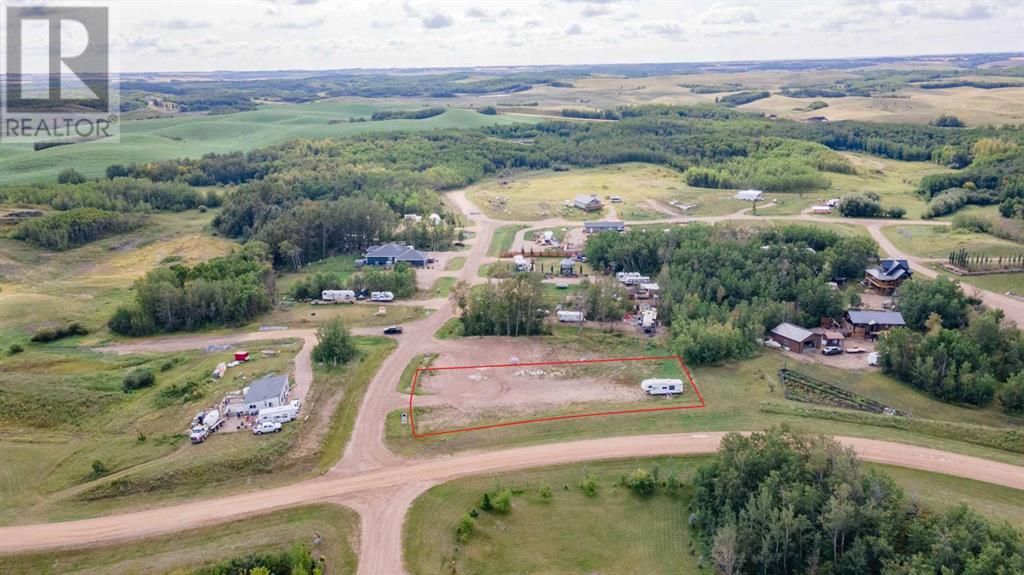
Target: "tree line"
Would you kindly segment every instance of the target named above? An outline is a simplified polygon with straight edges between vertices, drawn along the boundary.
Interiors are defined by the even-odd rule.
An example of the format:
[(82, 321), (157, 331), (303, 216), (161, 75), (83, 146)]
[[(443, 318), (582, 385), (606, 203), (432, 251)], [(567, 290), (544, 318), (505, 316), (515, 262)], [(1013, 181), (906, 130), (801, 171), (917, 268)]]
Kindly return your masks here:
[(460, 281), (452, 288), (449, 297), (460, 313), (459, 319), (463, 335), (504, 336), (526, 336), (546, 333), (544, 322), (545, 314), (537, 313), (544, 301), (542, 277), (535, 273), (520, 273), (500, 282), (491, 282), (472, 289), (466, 282)]
[(265, 244), (253, 240), (234, 253), (191, 266), (179, 264), (152, 270), (133, 284), (134, 301), (117, 309), (107, 324), (113, 332), (126, 335), (139, 336), (164, 331), (194, 330), (209, 326), (240, 324), (272, 309), (275, 290), (274, 272), (271, 267), (269, 250)]
[(123, 214), (91, 208), (75, 208), (68, 211), (48, 214), (40, 217), (28, 219), (18, 224), (11, 233), (11, 237), (51, 250), (63, 250), (79, 246), (113, 235), (130, 232), (144, 225), (145, 217), (137, 214)]
[(39, 184), (4, 186), (0, 187), (0, 203), (46, 205), (58, 210), (68, 210), (76, 208), (93, 208), (115, 212), (183, 211), (201, 206), (214, 207), (220, 205), (220, 197), (217, 192), (197, 189), (182, 182), (170, 181), (155, 182), (148, 179), (118, 177), (114, 179), (88, 181), (64, 184)]
[(863, 468), (853, 449), (824, 436), (804, 436), (784, 427), (750, 435), (728, 434), (712, 461), (696, 472), (690, 525), (700, 546), (718, 573), (726, 575), (852, 574), (917, 575), (941, 573), (945, 575), (1007, 575), (1024, 572), (1024, 537), (1009, 525), (994, 523), (962, 504), (943, 511), (930, 509), (907, 495), (891, 478), (878, 470)]

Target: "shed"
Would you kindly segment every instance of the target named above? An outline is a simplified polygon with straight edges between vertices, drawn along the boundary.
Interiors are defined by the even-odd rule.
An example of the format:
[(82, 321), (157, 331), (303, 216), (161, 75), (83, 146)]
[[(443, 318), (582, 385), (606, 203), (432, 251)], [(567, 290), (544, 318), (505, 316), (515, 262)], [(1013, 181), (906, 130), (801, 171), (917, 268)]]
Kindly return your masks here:
[(747, 201), (759, 201), (763, 200), (764, 195), (763, 191), (750, 189), (752, 190), (741, 190), (736, 193), (734, 197), (736, 199)]
[(249, 351), (238, 351), (234, 353), (234, 357), (235, 361), (239, 361), (241, 362), (248, 361), (249, 357)]
[(254, 415), (262, 409), (283, 405), (287, 399), (289, 384), (287, 375), (273, 375), (255, 381), (246, 389), (242, 404), (239, 408), (239, 413)]
[(560, 261), (560, 275), (565, 276), (575, 276), (575, 263), (572, 259), (566, 258)]
[(812, 349), (816, 347), (818, 337), (812, 332), (802, 327), (787, 322), (783, 322), (771, 330), (771, 339), (779, 343), (785, 349), (797, 353), (801, 353), (806, 349)]
[(586, 211), (598, 211), (604, 206), (600, 199), (593, 195), (581, 194), (574, 197), (573, 202), (574, 207)]
[(621, 221), (588, 221), (583, 223), (583, 229), (584, 233), (596, 233), (606, 231), (625, 232), (625, 224)]

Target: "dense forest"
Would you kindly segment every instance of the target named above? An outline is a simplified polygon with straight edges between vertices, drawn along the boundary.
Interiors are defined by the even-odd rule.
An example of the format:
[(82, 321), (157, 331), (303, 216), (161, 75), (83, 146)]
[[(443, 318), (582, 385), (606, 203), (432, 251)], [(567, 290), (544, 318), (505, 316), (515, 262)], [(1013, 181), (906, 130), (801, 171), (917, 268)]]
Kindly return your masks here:
[(73, 184), (40, 184), (5, 186), (0, 187), (0, 203), (48, 205), (57, 210), (67, 210), (75, 208), (93, 208), (116, 212), (181, 211), (201, 206), (214, 207), (220, 205), (220, 196), (215, 192), (192, 187), (182, 182), (145, 179), (118, 176), (111, 179), (89, 181)]
[(17, 225), (10, 236), (47, 249), (62, 250), (75, 247), (113, 235), (124, 233), (137, 229), (144, 224), (144, 217), (136, 214), (124, 214), (91, 208), (76, 208), (68, 211), (52, 213), (39, 217), (29, 219)]
[(179, 264), (152, 270), (133, 284), (134, 302), (118, 308), (107, 324), (114, 333), (137, 336), (163, 331), (193, 330), (214, 325), (237, 324), (250, 320), (272, 308), (275, 289), (274, 273), (269, 262), (269, 251), (266, 245), (253, 240), (231, 255), (216, 258), (190, 267)]
[(917, 575), (1009, 575), (1024, 572), (1024, 539), (1009, 525), (997, 525), (963, 505), (938, 512), (905, 495), (900, 487), (882, 472), (864, 468), (852, 448), (845, 448), (830, 438), (805, 436), (783, 427), (747, 436), (728, 434), (712, 461), (699, 469), (695, 477), (691, 526), (704, 552), (711, 558), (716, 572), (728, 575), (850, 574)]
[(706, 364), (747, 357), (754, 354), (765, 331), (783, 320), (806, 325), (818, 325), (822, 318), (839, 318), (852, 301), (842, 293), (826, 285), (834, 277), (857, 277), (874, 260), (877, 247), (869, 238), (843, 238), (832, 232), (805, 226), (790, 226), (777, 230), (754, 232), (694, 224), (664, 234), (630, 231), (624, 234), (607, 232), (594, 235), (587, 243), (586, 252), (590, 264), (608, 271), (637, 271), (656, 277), (662, 289), (661, 316), (672, 328), (673, 346), (691, 364)]

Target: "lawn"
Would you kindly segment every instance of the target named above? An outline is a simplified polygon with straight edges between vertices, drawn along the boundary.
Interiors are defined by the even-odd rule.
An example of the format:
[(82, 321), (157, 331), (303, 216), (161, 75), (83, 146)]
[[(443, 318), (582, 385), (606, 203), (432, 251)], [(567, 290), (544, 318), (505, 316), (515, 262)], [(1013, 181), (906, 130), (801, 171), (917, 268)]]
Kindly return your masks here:
[(0, 572), (46, 574), (88, 573), (93, 574), (152, 573), (182, 573), (251, 553), (276, 553), (288, 550), (295, 542), (311, 546), (313, 533), (319, 533), (323, 542), (312, 548), (314, 557), (323, 556), (329, 572), (333, 574), (355, 574), (358, 560), (353, 544), (359, 532), (359, 517), (349, 509), (330, 504), (319, 504), (260, 515), (221, 525), (120, 544), (0, 557)]
[(294, 284), (301, 280), (319, 273), (328, 273), (338, 277), (340, 282), (346, 281), (355, 271), (354, 263), (358, 256), (352, 255), (331, 256), (324, 260), (308, 263), (297, 272), (290, 272), (281, 274), (276, 283), (279, 294), (286, 295)]
[(962, 248), (973, 254), (983, 254), (995, 257), (1024, 254), (1024, 246), (986, 234), (952, 229), (946, 226), (920, 225), (901, 225), (897, 224), (881, 228), (883, 234), (901, 251), (919, 257), (945, 260), (953, 252)]
[(61, 146), (34, 152), (30, 146), (0, 146), (0, 184), (48, 181), (55, 181), (60, 170), (71, 166), (88, 177), (102, 177), (107, 166), (117, 163), (141, 163), (184, 157), (196, 158), (207, 153), (243, 152), (300, 138), (319, 139), (343, 137), (363, 133), (405, 130), (414, 131), (447, 128), (470, 128), (518, 122), (534, 122), (538, 120), (500, 115), (489, 116), (465, 109), (452, 109), (441, 115), (419, 120), (398, 120), (349, 122), (349, 118), (367, 118), (376, 110), (395, 106), (357, 104), (323, 101), (314, 103), (261, 106), (258, 110), (231, 114), (173, 117), (122, 122), (120, 143), (90, 143)]
[[(408, 363), (400, 377), (397, 387), (397, 392), (408, 394), (412, 384), (412, 380), (417, 369), (428, 367), (434, 363), (440, 354), (437, 353), (427, 353), (423, 354), (418, 354)], [(419, 395), (423, 392), (418, 388), (415, 393)], [(420, 372), (422, 378), (424, 372)]]
[(443, 298), (448, 297), (450, 291), (458, 279), (454, 277), (439, 277), (434, 283), (431, 289), (427, 294), (429, 298)]
[[(394, 451), (410, 455), (433, 455), (466, 450), (574, 440), (605, 436), (655, 433), (762, 429), (778, 423), (788, 423), (799, 429), (832, 434), (843, 434), (899, 441), (1021, 464), (1024, 459), (1019, 455), (954, 439), (926, 436), (873, 425), (839, 422), (762, 412), (759, 408), (763, 401), (786, 402), (777, 375), (779, 368), (788, 366), (913, 414), (914, 418), (967, 423), (1006, 429), (1021, 425), (1024, 420), (1003, 414), (994, 408), (978, 409), (951, 405), (930, 398), (910, 387), (875, 371), (850, 371), (814, 364), (796, 363), (782, 352), (767, 351), (761, 356), (752, 360), (718, 366), (692, 368), (692, 373), (708, 405), (703, 409), (656, 413), (620, 415), (538, 423), (421, 439), (411, 439), (407, 426), (400, 425), (398, 410), (388, 415), (387, 440)], [(554, 335), (539, 339), (547, 346), (567, 347), (570, 355), (578, 348), (579, 356), (628, 357), (663, 355), (669, 352), (655, 339), (640, 339), (616, 332), (610, 334), (586, 329), (556, 328)], [(569, 414), (580, 406), (567, 406), (543, 415)]]
[[(404, 533), (406, 564), (412, 574), (445, 572), (474, 573), (702, 573), (693, 554), (687, 520), (692, 493), (690, 483), (697, 469), (711, 458), (697, 457), (616, 460), (567, 465), (460, 479), (436, 486), (415, 501), (407, 516)], [(912, 497), (937, 510), (964, 502), (995, 521), (1024, 526), (1024, 498), (1014, 489), (931, 473), (871, 464), (866, 466), (887, 473)], [(479, 503), (484, 492), (507, 487), (515, 493), (511, 510), (506, 514), (479, 510), (472, 533), (464, 542), (456, 541), (455, 528), (461, 518)], [(652, 497), (640, 497), (618, 484), (619, 478), (638, 468), (657, 469), (662, 479), (673, 473), (684, 485), (673, 492), (661, 486)], [(595, 476), (598, 486), (596, 495), (590, 498), (577, 486), (588, 473)], [(547, 501), (538, 494), (542, 486), (550, 487), (553, 496)]]
[(457, 271), (461, 270), (464, 266), (467, 260), (466, 256), (458, 256), (450, 259), (447, 261), (445, 268), (446, 271)]
[[(350, 304), (313, 305), (306, 303), (282, 303), (277, 305), (273, 311), (257, 318), (248, 328), (255, 329), (261, 326), (313, 327), (337, 317), (348, 327), (362, 327), (385, 326), (412, 321), (423, 318), (429, 311), (419, 306), (391, 303), (384, 305), (368, 302)], [(381, 307), (385, 310), (385, 315), (377, 315)]]
[(997, 293), (1004, 294), (1011, 292), (1019, 295), (1024, 294), (1024, 272), (963, 276), (954, 275), (937, 264), (931, 264), (931, 268), (954, 281), (964, 284), (964, 288), (967, 293), (972, 292), (968, 286), (972, 286)]
[(514, 241), (516, 233), (521, 230), (526, 228), (527, 226), (519, 224), (515, 224), (501, 227), (495, 230), (489, 248), (488, 246), (487, 256), (496, 257), (510, 250)]

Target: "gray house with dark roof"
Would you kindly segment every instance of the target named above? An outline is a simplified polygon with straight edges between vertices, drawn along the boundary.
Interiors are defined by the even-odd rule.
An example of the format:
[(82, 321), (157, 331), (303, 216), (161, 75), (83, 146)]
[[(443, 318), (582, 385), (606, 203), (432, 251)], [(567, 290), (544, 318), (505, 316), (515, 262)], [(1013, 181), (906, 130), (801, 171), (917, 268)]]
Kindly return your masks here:
[(243, 401), (239, 408), (240, 414), (256, 414), (261, 409), (283, 405), (287, 400), (289, 385), (287, 375), (273, 375), (255, 381), (246, 389)]
[(364, 256), (363, 265), (391, 266), (399, 262), (404, 262), (414, 267), (423, 267), (427, 265), (428, 261), (428, 255), (409, 246), (394, 243), (391, 243), (380, 246), (372, 246), (368, 248)]
[(602, 209), (603, 205), (600, 199), (593, 195), (582, 194), (574, 196), (573, 205), (578, 209), (586, 211), (597, 211)]
[(584, 233), (595, 233), (605, 231), (610, 231), (625, 232), (625, 224), (621, 221), (586, 221), (583, 225), (583, 229)]
[(894, 327), (906, 326), (903, 316), (899, 312), (882, 310), (848, 310), (845, 316), (847, 327), (852, 333), (870, 336)]

